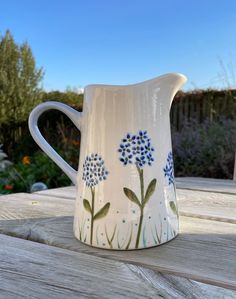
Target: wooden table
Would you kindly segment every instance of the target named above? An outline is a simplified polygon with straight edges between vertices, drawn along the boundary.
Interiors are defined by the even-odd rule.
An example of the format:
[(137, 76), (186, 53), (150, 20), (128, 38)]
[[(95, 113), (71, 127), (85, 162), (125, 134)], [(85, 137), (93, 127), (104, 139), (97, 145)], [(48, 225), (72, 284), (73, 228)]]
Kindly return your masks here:
[(72, 228), (75, 192), (75, 187), (69, 187), (43, 191), (32, 194), (19, 193), (0, 197), (0, 298), (134, 298), (194, 298), (198, 299), (219, 298), (236, 298), (236, 183), (232, 181), (192, 178), (178, 178), (177, 183), (177, 192), (179, 201), (180, 219), (180, 235), (172, 241), (161, 246), (149, 249), (125, 252), (96, 249), (82, 244), (74, 238)]

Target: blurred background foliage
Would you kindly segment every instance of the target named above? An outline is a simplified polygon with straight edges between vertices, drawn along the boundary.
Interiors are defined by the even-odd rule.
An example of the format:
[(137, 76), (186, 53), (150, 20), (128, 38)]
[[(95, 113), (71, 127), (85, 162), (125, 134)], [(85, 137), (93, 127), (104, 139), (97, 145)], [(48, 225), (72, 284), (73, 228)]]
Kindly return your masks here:
[(42, 91), (40, 87), (40, 83), (43, 77), (43, 72), (42, 68), (37, 68), (35, 62), (30, 46), (26, 43), (19, 45), (16, 44), (11, 34), (8, 30), (0, 41), (0, 125), (16, 125), (26, 120), (30, 111), (31, 111), (33, 107), (42, 101)]
[[(50, 100), (62, 102), (69, 105), (78, 111), (82, 111), (83, 103), (83, 95), (74, 90), (69, 88), (65, 91), (44, 91), (42, 87), (43, 69), (37, 67), (31, 50), (28, 44), (17, 45), (8, 30), (0, 40), (0, 144), (4, 144), (0, 148), (0, 194), (5, 193), (29, 191), (32, 184), (39, 181), (44, 183), (50, 188), (69, 185), (70, 181), (54, 163), (40, 150), (31, 137), (28, 128), (27, 121), (30, 111), (39, 103)], [(224, 90), (197, 90), (190, 92), (179, 92), (175, 97), (170, 113), (175, 170), (175, 176), (195, 176), (232, 179), (236, 144), (236, 90), (228, 88)], [(78, 168), (80, 141), (80, 133), (66, 116), (58, 111), (53, 110), (44, 113), (39, 120), (39, 128), (46, 139), (72, 167)]]

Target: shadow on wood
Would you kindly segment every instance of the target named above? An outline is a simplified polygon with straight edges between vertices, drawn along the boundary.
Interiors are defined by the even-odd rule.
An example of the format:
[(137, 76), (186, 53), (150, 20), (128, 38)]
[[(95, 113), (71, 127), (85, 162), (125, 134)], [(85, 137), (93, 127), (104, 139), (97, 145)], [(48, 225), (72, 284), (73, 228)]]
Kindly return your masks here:
[(73, 216), (61, 217), (37, 219), (11, 220), (0, 220), (0, 232), (6, 234), (67, 249), (74, 251), (119, 261), (131, 263), (137, 266), (141, 266), (153, 270), (173, 274), (187, 278), (236, 290), (236, 283), (235, 279), (236, 275), (236, 225), (229, 223), (224, 223), (202, 219), (196, 219), (189, 217), (181, 217), (181, 232), (178, 237), (170, 242), (157, 247), (143, 250), (129, 251), (116, 251), (97, 249), (83, 244), (73, 237)]

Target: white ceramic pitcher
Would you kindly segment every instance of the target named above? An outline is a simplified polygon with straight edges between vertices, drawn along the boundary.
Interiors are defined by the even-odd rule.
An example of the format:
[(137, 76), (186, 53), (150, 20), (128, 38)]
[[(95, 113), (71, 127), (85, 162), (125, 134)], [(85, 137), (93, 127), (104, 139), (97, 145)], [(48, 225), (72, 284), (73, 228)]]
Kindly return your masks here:
[[(29, 119), (29, 128), (34, 139), (42, 149), (69, 177), (76, 186), (77, 192), (74, 222), (74, 233), (77, 239), (89, 245), (102, 248), (124, 250), (146, 248), (162, 244), (174, 238), (178, 232), (178, 214), (173, 167), (173, 162), (169, 115), (171, 104), (175, 94), (186, 81), (186, 77), (177, 73), (164, 75), (138, 84), (124, 86), (102, 85), (90, 85), (85, 88), (83, 112), (78, 112), (64, 104), (56, 102), (48, 102), (38, 105), (31, 113)], [(78, 172), (69, 166), (52, 148), (41, 135), (37, 124), (39, 116), (45, 111), (50, 109), (56, 109), (65, 113), (81, 132), (81, 146)]]

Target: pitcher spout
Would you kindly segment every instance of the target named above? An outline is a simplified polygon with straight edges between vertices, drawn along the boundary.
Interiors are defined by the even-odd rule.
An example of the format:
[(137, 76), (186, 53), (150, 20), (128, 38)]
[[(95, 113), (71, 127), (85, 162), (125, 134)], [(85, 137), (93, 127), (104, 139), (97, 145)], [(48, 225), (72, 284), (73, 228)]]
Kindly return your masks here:
[(170, 109), (173, 99), (176, 94), (187, 81), (187, 77), (182, 74), (178, 73), (169, 73), (171, 74), (167, 74), (160, 77), (159, 78), (161, 82), (161, 86), (166, 95), (166, 99), (165, 100), (167, 108)]

